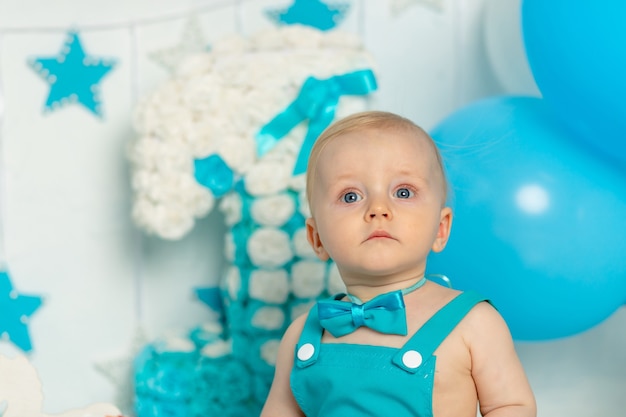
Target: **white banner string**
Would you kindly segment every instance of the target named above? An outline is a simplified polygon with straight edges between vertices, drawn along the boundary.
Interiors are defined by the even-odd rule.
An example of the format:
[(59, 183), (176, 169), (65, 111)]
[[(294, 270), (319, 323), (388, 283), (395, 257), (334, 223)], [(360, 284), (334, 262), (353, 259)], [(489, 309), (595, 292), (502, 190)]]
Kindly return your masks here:
[(79, 24), (51, 26), (0, 26), (0, 33), (11, 33), (9, 34), (32, 32), (65, 32), (70, 27), (75, 30), (80, 31), (95, 31), (102, 30), (121, 29), (165, 22), (173, 20), (186, 18), (193, 14), (212, 12), (230, 6), (235, 6), (238, 10), (240, 5), (249, 0), (224, 0), (220, 1), (216, 0), (209, 5), (191, 7), (185, 11), (171, 12), (157, 16), (126, 20), (118, 22), (100, 23), (83, 25)]

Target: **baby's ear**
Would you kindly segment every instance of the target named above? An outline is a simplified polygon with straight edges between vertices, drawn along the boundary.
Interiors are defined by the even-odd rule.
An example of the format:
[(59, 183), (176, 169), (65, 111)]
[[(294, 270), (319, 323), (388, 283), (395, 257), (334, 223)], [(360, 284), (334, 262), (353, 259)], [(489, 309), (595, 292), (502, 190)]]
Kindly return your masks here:
[(437, 234), (434, 242), (432, 246), (432, 252), (441, 252), (445, 247), (449, 238), (452, 224), (452, 210), (448, 207), (444, 207), (441, 211), (439, 225)]
[(321, 240), (318, 232), (317, 231), (315, 220), (311, 217), (306, 220), (306, 225), (307, 237), (308, 241), (316, 254), (320, 260), (325, 261), (329, 260), (329, 255), (326, 251)]

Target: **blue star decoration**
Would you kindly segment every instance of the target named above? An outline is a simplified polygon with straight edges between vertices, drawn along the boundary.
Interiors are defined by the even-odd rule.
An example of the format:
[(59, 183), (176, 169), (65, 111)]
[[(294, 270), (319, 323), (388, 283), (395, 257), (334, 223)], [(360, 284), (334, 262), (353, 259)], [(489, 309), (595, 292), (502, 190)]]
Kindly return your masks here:
[(22, 295), (18, 294), (13, 288), (8, 273), (4, 271), (0, 271), (0, 334), (3, 338), (7, 338), (24, 352), (32, 351), (32, 347), (27, 327), (28, 319), (42, 304), (42, 299), (36, 296)]
[(294, 3), (286, 9), (274, 10), (270, 10), (266, 11), (267, 15), (273, 20), (280, 24), (300, 24), (314, 27), (323, 31), (332, 29), (343, 20), (350, 6), (346, 3), (337, 4), (331, 6), (319, 0), (294, 0)]
[(221, 288), (217, 287), (206, 287), (202, 288), (194, 288), (195, 295), (199, 301), (208, 306), (212, 310), (217, 313), (221, 315), (223, 311), (222, 292)]
[(29, 64), (51, 87), (45, 105), (45, 110), (54, 110), (69, 103), (78, 103), (82, 105), (98, 117), (102, 117), (100, 90), (99, 84), (104, 76), (113, 68), (115, 61), (111, 59), (105, 59), (87, 55), (83, 48), (78, 33), (74, 31), (69, 31), (67, 37), (59, 55), (51, 57), (39, 57), (29, 60)]

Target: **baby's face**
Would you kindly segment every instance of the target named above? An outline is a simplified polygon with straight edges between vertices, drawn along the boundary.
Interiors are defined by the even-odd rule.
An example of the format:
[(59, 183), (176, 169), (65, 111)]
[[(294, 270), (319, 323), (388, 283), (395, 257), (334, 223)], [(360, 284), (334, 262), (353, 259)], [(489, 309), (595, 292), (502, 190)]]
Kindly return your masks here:
[[(330, 141), (319, 155), (311, 198), (313, 219), (309, 220), (309, 237), (321, 259), (330, 257), (335, 261), (346, 283), (363, 276), (418, 275), (424, 273), (426, 257), (431, 250), (442, 250), (445, 242), (451, 217), (449, 209), (441, 207), (445, 199), (443, 183), (434, 151), (426, 138), (400, 130), (368, 130), (347, 133)], [(446, 223), (442, 234), (442, 221)]]

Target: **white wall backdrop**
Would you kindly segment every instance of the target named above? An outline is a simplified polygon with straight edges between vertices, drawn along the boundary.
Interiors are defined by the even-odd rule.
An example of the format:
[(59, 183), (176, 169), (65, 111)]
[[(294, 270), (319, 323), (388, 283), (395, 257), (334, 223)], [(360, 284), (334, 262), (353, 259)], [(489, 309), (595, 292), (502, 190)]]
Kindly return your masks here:
[[(286, 0), (110, 0), (106, 2), (70, 0), (1, 0), (0, 5), (0, 160), (1, 190), (0, 255), (18, 293), (40, 295), (45, 303), (30, 319), (28, 326), (34, 350), (28, 355), (43, 384), (45, 412), (53, 413), (99, 401), (113, 402), (122, 382), (96, 369), (103, 364), (111, 373), (127, 364), (139, 331), (148, 339), (194, 326), (208, 317), (207, 308), (192, 297), (192, 288), (217, 282), (222, 266), (223, 219), (217, 211), (198, 222), (191, 233), (179, 241), (167, 241), (145, 235), (131, 223), (131, 190), (125, 148), (133, 137), (132, 112), (137, 100), (170, 76), (149, 54), (179, 45), (189, 15), (196, 15), (208, 45), (231, 33), (251, 34), (274, 23), (263, 17), (263, 9), (291, 4)], [(526, 65), (517, 27), (519, 0), (426, 0), (410, 2), (399, 13), (393, 13), (391, 0), (355, 0), (341, 30), (358, 34), (378, 64), (379, 89), (370, 106), (400, 113), (429, 129), (455, 109), (478, 98), (505, 93), (539, 94)], [(536, 393), (541, 417), (623, 416), (626, 404), (626, 313), (623, 308), (603, 323), (587, 332), (563, 340), (517, 344)], [(49, 113), (42, 108), (50, 87), (26, 64), (31, 58), (57, 55), (69, 29), (78, 30), (87, 53), (116, 60), (115, 67), (100, 81), (103, 119), (95, 117), (79, 105), (68, 105)], [(13, 344), (0, 339), (0, 354), (12, 356), (22, 353)]]

